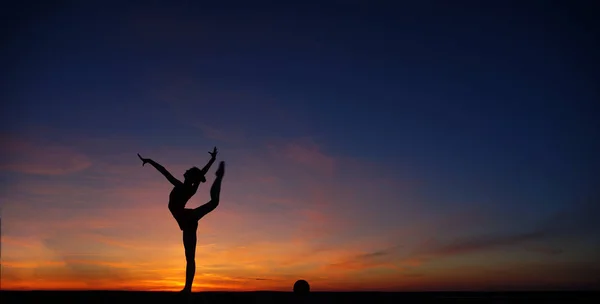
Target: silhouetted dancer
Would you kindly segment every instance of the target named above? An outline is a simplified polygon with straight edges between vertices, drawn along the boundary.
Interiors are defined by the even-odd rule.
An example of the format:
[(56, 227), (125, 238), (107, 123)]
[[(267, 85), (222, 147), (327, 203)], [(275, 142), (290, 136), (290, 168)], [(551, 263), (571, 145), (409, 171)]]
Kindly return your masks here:
[(169, 196), (169, 202), (168, 207), (183, 233), (183, 242), (185, 250), (186, 264), (186, 281), (185, 286), (180, 292), (190, 293), (192, 289), (192, 285), (195, 273), (195, 253), (196, 249), (198, 221), (217, 207), (219, 203), (221, 184), (224, 175), (225, 167), (225, 163), (221, 161), (216, 172), (216, 178), (210, 190), (211, 201), (193, 209), (185, 208), (186, 203), (196, 192), (200, 183), (206, 182), (205, 175), (216, 159), (217, 151), (216, 147), (210, 152), (211, 158), (206, 166), (201, 170), (196, 167), (193, 167), (187, 170), (184, 175), (185, 179), (183, 183), (172, 176), (164, 167), (152, 160), (143, 158), (138, 154), (139, 158), (143, 161), (143, 165), (149, 163), (165, 176), (174, 186)]

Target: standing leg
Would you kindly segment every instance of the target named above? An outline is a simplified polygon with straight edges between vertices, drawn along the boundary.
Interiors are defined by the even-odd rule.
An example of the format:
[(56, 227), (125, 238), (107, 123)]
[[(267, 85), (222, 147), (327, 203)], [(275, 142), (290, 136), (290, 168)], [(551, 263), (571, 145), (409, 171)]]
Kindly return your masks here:
[(186, 264), (186, 280), (184, 289), (181, 291), (186, 292), (191, 292), (193, 280), (195, 275), (195, 268), (196, 270), (195, 259), (197, 236), (196, 226), (194, 227), (190, 227), (183, 230), (183, 241), (185, 250)]

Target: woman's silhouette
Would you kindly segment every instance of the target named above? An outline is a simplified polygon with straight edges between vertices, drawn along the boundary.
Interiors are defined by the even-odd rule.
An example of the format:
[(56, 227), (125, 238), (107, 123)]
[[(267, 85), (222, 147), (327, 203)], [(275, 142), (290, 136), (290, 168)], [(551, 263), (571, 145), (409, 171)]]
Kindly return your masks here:
[(197, 239), (197, 229), (199, 220), (218, 206), (222, 179), (224, 175), (225, 165), (222, 160), (216, 172), (216, 178), (210, 190), (211, 201), (194, 209), (185, 208), (186, 203), (196, 192), (200, 183), (206, 182), (205, 176), (209, 169), (216, 159), (217, 151), (216, 147), (210, 152), (211, 158), (206, 166), (201, 170), (196, 167), (189, 168), (184, 174), (185, 179), (183, 183), (174, 177), (162, 166), (151, 159), (143, 158), (138, 154), (144, 165), (148, 162), (167, 178), (172, 183), (174, 187), (170, 193), (168, 207), (183, 233), (183, 242), (185, 250), (186, 264), (186, 282), (182, 292), (191, 292), (195, 271), (195, 255)]

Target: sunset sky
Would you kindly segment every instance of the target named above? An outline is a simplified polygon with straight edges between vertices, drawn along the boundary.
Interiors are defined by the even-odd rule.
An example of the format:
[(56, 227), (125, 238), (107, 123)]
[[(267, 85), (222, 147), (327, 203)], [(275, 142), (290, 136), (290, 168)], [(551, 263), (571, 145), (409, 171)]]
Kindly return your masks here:
[[(548, 5), (549, 1), (461, 1), (459, 6), (450, 1), (344, 1), (252, 7), (232, 2), (208, 1), (75, 1), (71, 4), (41, 4), (19, 7), (2, 20), (8, 32), (2, 47), (2, 128), (0, 134), (1, 289), (89, 289), (180, 290), (184, 283), (185, 261), (180, 230), (166, 207), (171, 184), (151, 166), (142, 167), (136, 153), (155, 160), (180, 179), (187, 168), (206, 165), (212, 146), (219, 147), (218, 161), (227, 161), (220, 206), (199, 222), (195, 290), (290, 290), (295, 280), (306, 279), (314, 290), (381, 290), (394, 291), (600, 288), (600, 141), (598, 56), (598, 25), (588, 0), (561, 7)], [(195, 207), (208, 201), (216, 163), (187, 207)]]

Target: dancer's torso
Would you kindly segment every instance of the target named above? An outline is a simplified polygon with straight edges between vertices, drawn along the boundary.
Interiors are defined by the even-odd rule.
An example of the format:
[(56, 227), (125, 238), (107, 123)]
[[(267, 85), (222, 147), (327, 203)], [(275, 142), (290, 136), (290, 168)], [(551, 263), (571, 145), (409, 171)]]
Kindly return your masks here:
[(169, 196), (169, 205), (168, 203), (169, 210), (173, 213), (184, 209), (186, 204), (193, 195), (192, 190), (186, 187), (182, 186), (175, 186), (172, 190)]

